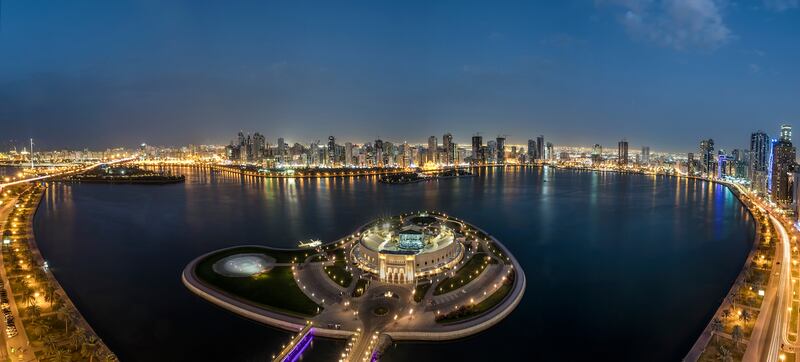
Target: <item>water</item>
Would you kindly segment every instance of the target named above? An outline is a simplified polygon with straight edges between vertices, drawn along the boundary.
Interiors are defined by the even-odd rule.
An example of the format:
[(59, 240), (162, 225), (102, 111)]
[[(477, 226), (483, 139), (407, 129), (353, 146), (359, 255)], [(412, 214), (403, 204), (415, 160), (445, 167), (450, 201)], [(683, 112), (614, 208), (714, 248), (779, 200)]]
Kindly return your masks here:
[[(504, 242), (522, 264), (527, 276), (527, 289), (521, 305), (501, 324), (471, 339), (441, 344), (398, 344), (389, 351), (386, 361), (431, 361), (446, 358), (476, 361), (511, 359), (574, 360), (588, 358), (606, 360), (678, 360), (688, 351), (737, 275), (751, 246), (754, 227), (749, 214), (726, 188), (700, 181), (662, 177), (534, 168), (508, 171), (486, 170), (475, 177), (396, 186), (377, 183), (375, 179), (289, 180), (262, 180), (181, 169), (188, 176), (185, 185), (55, 185), (48, 190), (35, 222), (36, 239), (57, 276), (91, 324), (123, 361), (265, 360), (288, 340), (288, 334), (248, 321), (217, 308), (186, 291), (179, 279), (182, 268), (192, 259), (211, 250), (249, 242), (291, 248), (299, 240), (318, 238), (329, 241), (353, 231), (357, 226), (376, 217), (421, 209), (441, 210), (478, 225)], [(317, 340), (305, 361), (335, 360), (342, 344), (336, 341)]]

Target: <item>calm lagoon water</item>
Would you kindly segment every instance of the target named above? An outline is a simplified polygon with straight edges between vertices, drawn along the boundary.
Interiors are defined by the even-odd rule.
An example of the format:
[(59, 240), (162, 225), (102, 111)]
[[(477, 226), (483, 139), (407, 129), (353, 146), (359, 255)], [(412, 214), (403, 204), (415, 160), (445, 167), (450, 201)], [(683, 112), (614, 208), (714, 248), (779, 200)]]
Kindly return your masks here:
[[(290, 335), (249, 321), (215, 307), (188, 292), (179, 281), (183, 266), (200, 254), (220, 248), (248, 243), (292, 248), (300, 239), (319, 238), (328, 242), (353, 231), (358, 225), (380, 216), (422, 209), (445, 211), (480, 226), (501, 240), (521, 262), (527, 277), (527, 291), (521, 304), (509, 317), (494, 328), (467, 340), (438, 344), (399, 344), (391, 348), (385, 361), (432, 361), (444, 358), (474, 361), (513, 359), (565, 360), (592, 359), (626, 361), (673, 361), (682, 358), (706, 324), (742, 266), (752, 242), (754, 227), (751, 217), (730, 191), (720, 185), (676, 178), (536, 168), (481, 171), (477, 177), (397, 186), (380, 184), (373, 178), (314, 180), (263, 180), (178, 168), (188, 176), (185, 184), (160, 186), (142, 185), (54, 185), (48, 190), (35, 220), (36, 239), (55, 274), (93, 327), (123, 361), (266, 361)], [(304, 358), (305, 362), (334, 360), (340, 351), (342, 342), (318, 339)]]

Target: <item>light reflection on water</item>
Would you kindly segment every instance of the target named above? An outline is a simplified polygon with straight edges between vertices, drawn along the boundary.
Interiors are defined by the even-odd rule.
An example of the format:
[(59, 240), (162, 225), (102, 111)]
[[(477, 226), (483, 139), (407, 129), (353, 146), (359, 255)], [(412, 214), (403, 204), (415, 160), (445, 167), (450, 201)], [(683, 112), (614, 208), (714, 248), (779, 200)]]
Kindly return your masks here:
[[(519, 259), (527, 275), (528, 289), (520, 306), (506, 321), (477, 337), (482, 346), (524, 346), (505, 349), (478, 348), (472, 339), (444, 344), (401, 344), (389, 352), (386, 361), (452, 359), (465, 360), (494, 360), (519, 357), (519, 347), (531, 359), (559, 360), (567, 350), (574, 359), (655, 360), (679, 360), (696, 338), (741, 267), (752, 237), (753, 225), (743, 208), (726, 189), (699, 181), (664, 177), (547, 169), (482, 170), (477, 177), (396, 186), (377, 183), (375, 178), (301, 179), (266, 179), (177, 168), (173, 169), (188, 176), (186, 184), (159, 186), (113, 185), (57, 185), (49, 189), (36, 221), (37, 237), (57, 276), (93, 325), (124, 360), (151, 360), (152, 356), (163, 356), (165, 360), (259, 360), (277, 351), (288, 335), (240, 319), (214, 307), (187, 292), (179, 282), (180, 270), (193, 258), (209, 250), (246, 243), (260, 243), (282, 247), (294, 247), (298, 241), (317, 237), (327, 242), (353, 231), (355, 227), (373, 218), (421, 209), (438, 209), (477, 224), (504, 242)], [(338, 343), (319, 341), (305, 360), (329, 360), (338, 353)]]

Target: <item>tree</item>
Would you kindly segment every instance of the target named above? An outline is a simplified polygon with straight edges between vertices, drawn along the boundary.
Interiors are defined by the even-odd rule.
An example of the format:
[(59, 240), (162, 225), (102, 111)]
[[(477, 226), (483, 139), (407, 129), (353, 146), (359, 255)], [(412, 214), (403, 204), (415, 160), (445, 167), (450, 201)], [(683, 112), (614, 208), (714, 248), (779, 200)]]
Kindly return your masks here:
[(52, 306), (55, 300), (56, 296), (56, 288), (51, 284), (49, 283), (45, 286), (44, 291), (44, 300), (49, 303)]
[(42, 341), (44, 346), (48, 352), (48, 354), (53, 354), (56, 352), (57, 348), (56, 344), (57, 342), (55, 338), (51, 335), (49, 334), (43, 337)]
[(41, 315), (41, 309), (38, 305), (34, 304), (27, 306), (26, 311), (30, 317), (39, 318)]
[(92, 362), (98, 351), (99, 344), (95, 336), (92, 335), (85, 339), (81, 347), (81, 353), (80, 351), (82, 357), (88, 357), (90, 362)]
[(724, 309), (722, 312), (722, 317), (726, 319), (730, 317), (731, 315), (731, 311), (728, 309)]
[(34, 292), (31, 288), (27, 287), (25, 287), (22, 293), (22, 298), (25, 303), (29, 306), (30, 306), (36, 303)]
[(717, 359), (718, 359), (723, 362), (728, 362), (732, 361), (732, 357), (730, 351), (724, 346), (720, 346), (718, 356), (717, 354)]
[(41, 337), (46, 333), (48, 332), (50, 327), (49, 326), (38, 319), (31, 321), (30, 326), (31, 330), (36, 336)]
[(85, 330), (80, 326), (75, 326), (73, 332), (69, 337), (69, 342), (72, 346), (73, 350), (78, 350), (79, 346), (83, 343), (85, 335)]
[(746, 309), (744, 309), (739, 317), (740, 320), (746, 323), (749, 322), (752, 316), (750, 312)]
[(68, 328), (70, 319), (73, 317), (73, 313), (72, 309), (66, 306), (62, 306), (56, 311), (57, 317), (57, 318), (64, 321), (65, 325), (65, 335), (68, 331)]
[(71, 360), (71, 353), (68, 353), (70, 352), (63, 349), (59, 348), (55, 350), (51, 356), (51, 361), (56, 362), (70, 362)]
[(717, 334), (718, 332), (722, 331), (723, 327), (722, 323), (719, 318), (715, 318), (712, 322), (711, 327), (712, 334), (715, 338), (716, 340)]
[(739, 325), (735, 325), (732, 331), (731, 336), (734, 342), (734, 346), (737, 347), (743, 336), (741, 328)]

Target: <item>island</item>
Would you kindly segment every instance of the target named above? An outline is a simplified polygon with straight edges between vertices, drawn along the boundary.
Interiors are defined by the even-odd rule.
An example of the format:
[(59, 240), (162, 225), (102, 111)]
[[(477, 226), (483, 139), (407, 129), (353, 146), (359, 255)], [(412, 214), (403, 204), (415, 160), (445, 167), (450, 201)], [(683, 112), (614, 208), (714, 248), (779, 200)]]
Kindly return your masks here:
[(355, 232), (335, 241), (304, 249), (279, 249), (255, 245), (239, 246), (211, 252), (192, 260), (182, 272), (182, 281), (189, 290), (210, 302), (247, 318), (298, 334), (278, 355), (278, 360), (301, 353), (314, 335), (349, 340), (348, 347), (342, 352), (343, 360), (377, 359), (393, 341), (445, 341), (467, 337), (488, 329), (509, 315), (521, 301), (525, 288), (525, 275), (518, 262), (504, 245), (483, 230), (462, 220), (440, 212), (420, 211), (374, 220), (358, 228)]
[(185, 182), (185, 175), (174, 175), (168, 172), (153, 171), (133, 166), (115, 165), (102, 165), (79, 173), (66, 175), (58, 178), (54, 178), (54, 181), (67, 182), (94, 183), (136, 184), (168, 184)]

